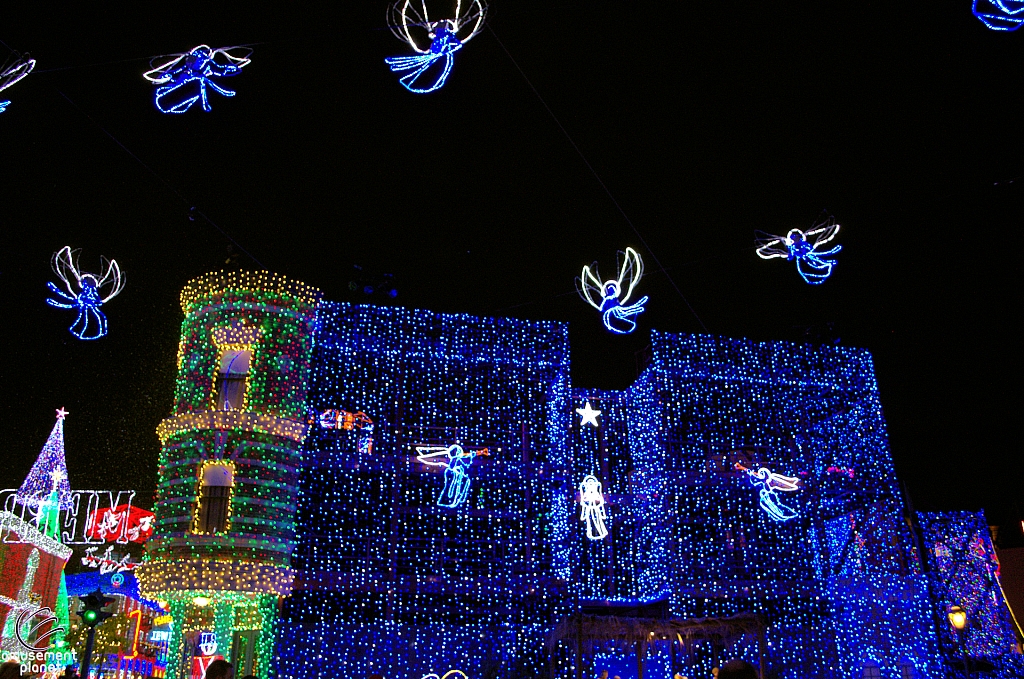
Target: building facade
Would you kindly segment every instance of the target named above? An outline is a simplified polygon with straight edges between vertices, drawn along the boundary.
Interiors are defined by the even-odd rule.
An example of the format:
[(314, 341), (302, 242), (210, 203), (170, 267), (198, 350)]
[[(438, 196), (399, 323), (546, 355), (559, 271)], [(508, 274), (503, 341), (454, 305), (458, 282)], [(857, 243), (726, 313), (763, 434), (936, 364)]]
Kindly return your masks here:
[[(169, 601), (173, 620), (167, 676), (181, 677), (209, 635), (240, 670), (295, 678), (338, 672), (353, 676), (422, 677), (459, 671), (471, 677), (589, 677), (611, 667), (621, 676), (706, 676), (725, 658), (742, 657), (779, 678), (944, 677), (950, 672), (932, 578), (895, 478), (871, 356), (864, 350), (652, 332), (649, 363), (629, 388), (619, 391), (572, 388), (567, 325), (319, 301), (318, 291), (267, 273), (206, 276), (186, 287), (175, 412), (159, 429), (163, 448), (156, 530), (139, 576), (145, 595)], [(645, 624), (680, 633), (633, 638)], [(1000, 652), (1020, 655), (1004, 638)]]

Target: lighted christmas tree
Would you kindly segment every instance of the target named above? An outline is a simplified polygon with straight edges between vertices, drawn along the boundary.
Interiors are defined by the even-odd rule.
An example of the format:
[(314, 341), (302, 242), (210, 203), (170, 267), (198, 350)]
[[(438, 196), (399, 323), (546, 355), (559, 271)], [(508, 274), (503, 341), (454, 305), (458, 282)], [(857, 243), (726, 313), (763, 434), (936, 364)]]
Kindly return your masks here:
[(64, 417), (69, 413), (62, 408), (57, 411), (57, 420), (35, 463), (17, 493), (17, 500), (24, 505), (37, 508), (51, 500), (51, 493), (56, 491), (59, 509), (66, 510), (71, 508), (71, 493), (66, 466), (63, 425)]

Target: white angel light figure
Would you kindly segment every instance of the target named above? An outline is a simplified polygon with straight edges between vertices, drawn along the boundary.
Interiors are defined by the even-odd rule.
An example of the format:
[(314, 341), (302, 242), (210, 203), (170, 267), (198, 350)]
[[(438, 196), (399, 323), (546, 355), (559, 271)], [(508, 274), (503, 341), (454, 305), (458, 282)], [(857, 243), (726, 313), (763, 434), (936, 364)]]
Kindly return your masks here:
[(385, 58), (385, 62), (393, 72), (411, 71), (400, 78), (400, 84), (413, 93), (427, 93), (437, 90), (444, 85), (453, 65), (454, 53), (459, 50), (483, 28), (487, 6), (482, 0), (456, 0), (453, 19), (431, 20), (424, 0), (417, 3), (412, 0), (398, 0), (388, 9), (388, 22), (393, 35), (410, 46), (418, 55)]
[(756, 240), (759, 245), (756, 253), (763, 259), (779, 258), (784, 257), (790, 261), (796, 261), (798, 273), (808, 284), (820, 284), (829, 277), (836, 262), (830, 258), (842, 250), (842, 246), (838, 245), (828, 250), (818, 250), (838, 234), (840, 227), (832, 216), (816, 225), (806, 232), (792, 228), (785, 237), (759, 232)]
[(467, 470), (477, 456), (489, 456), (489, 450), (485, 448), (479, 450), (465, 451), (458, 443), (447, 447), (439, 446), (416, 446), (417, 460), (426, 465), (445, 467), (444, 475), (445, 481), (442, 491), (436, 503), (441, 507), (455, 508), (461, 505), (468, 495), (471, 482)]
[(596, 262), (588, 266), (584, 266), (580, 277), (576, 279), (578, 292), (585, 301), (602, 313), (602, 319), (607, 329), (615, 334), (627, 334), (636, 330), (636, 323), (633, 319), (645, 310), (643, 305), (648, 301), (647, 295), (632, 305), (626, 306), (643, 273), (643, 265), (639, 254), (630, 247), (620, 254), (618, 277), (601, 283)]
[(793, 492), (800, 489), (800, 479), (775, 473), (764, 467), (760, 467), (757, 471), (746, 467), (739, 463), (735, 463), (735, 468), (746, 472), (752, 485), (760, 488), (759, 494), (760, 506), (773, 520), (780, 522), (788, 521), (800, 515), (798, 511), (783, 504), (779, 499), (777, 492)]
[(102, 275), (80, 272), (77, 261), (79, 250), (71, 250), (70, 246), (66, 246), (53, 255), (51, 263), (53, 270), (63, 282), (67, 292), (60, 289), (53, 282), (47, 283), (50, 290), (57, 295), (58, 299), (46, 299), (49, 305), (60, 308), (78, 309), (78, 315), (68, 330), (79, 339), (90, 340), (101, 338), (107, 334), (107, 316), (98, 308), (120, 293), (124, 286), (125, 278), (115, 260), (101, 259)]
[(605, 502), (602, 492), (602, 483), (592, 474), (584, 477), (579, 486), (581, 513), (580, 520), (586, 522), (587, 537), (592, 540), (602, 539), (609, 534), (604, 522), (607, 517), (604, 507)]

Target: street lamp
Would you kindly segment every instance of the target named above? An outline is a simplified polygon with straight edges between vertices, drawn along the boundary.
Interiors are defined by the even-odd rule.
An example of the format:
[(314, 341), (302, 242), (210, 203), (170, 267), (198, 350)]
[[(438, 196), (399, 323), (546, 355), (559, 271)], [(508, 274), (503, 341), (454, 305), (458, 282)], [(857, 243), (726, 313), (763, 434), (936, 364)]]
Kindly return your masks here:
[(951, 605), (947, 610), (947, 617), (951, 626), (954, 628), (961, 650), (965, 673), (965, 677), (970, 678), (970, 672), (966, 653), (965, 632), (967, 624), (967, 613), (961, 606), (955, 605)]

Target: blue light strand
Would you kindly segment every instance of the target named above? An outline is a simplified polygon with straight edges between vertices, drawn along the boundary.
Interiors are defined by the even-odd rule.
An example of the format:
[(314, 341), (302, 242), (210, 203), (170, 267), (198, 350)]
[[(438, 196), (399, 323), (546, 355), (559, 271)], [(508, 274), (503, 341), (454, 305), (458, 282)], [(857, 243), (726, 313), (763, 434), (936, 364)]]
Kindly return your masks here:
[[(400, 83), (411, 92), (422, 94), (433, 92), (444, 85), (454, 63), (454, 53), (462, 48), (463, 44), (446, 27), (441, 26), (437, 30), (428, 53), (416, 56), (388, 57), (385, 62), (393, 72), (413, 71), (400, 78)], [(422, 87), (417, 84), (433, 65), (441, 63), (438, 73), (433, 77), (433, 81)], [(424, 80), (430, 82), (429, 78), (424, 77)]]
[(1018, 30), (1024, 22), (1024, 0), (972, 0), (972, 13), (988, 28), (995, 31), (1010, 32)]

